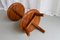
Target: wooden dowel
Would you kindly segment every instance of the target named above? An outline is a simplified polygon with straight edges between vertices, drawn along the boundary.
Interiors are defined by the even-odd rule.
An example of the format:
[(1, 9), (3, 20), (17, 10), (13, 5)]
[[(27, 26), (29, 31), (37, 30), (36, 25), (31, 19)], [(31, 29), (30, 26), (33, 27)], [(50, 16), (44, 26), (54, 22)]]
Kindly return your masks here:
[(30, 36), (29, 32), (25, 29), (27, 28), (23, 28), (23, 29), (27, 35), (28, 36)]
[(45, 32), (45, 30), (35, 24), (32, 24), (34, 27), (43, 33)]
[(44, 14), (40, 13), (36, 13), (33, 15), (40, 16), (44, 16)]

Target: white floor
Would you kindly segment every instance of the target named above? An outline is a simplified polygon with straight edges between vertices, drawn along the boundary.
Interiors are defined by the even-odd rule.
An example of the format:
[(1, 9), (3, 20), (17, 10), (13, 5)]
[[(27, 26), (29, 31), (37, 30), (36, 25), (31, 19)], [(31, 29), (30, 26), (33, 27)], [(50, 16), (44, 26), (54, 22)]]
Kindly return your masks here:
[(0, 40), (60, 40), (60, 17), (52, 16), (53, 17), (49, 16), (42, 17), (41, 23), (38, 25), (40, 26), (46, 30), (46, 32), (44, 33), (39, 32), (41, 31), (36, 30), (36, 29), (32, 32), (31, 33), (29, 37), (27, 37), (25, 33), (23, 33), (20, 29), (20, 32), (18, 32), (18, 30), (19, 22), (15, 22), (11, 21), (7, 18), (7, 13), (4, 11), (0, 11)]

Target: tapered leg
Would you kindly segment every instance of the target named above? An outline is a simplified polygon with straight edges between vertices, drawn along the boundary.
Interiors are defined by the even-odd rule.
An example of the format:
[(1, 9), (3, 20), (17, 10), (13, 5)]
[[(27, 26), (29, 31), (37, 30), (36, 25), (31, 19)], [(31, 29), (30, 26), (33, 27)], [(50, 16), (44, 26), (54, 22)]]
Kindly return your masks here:
[(43, 33), (46, 31), (37, 25), (32, 23), (33, 26), (37, 29)]
[(26, 31), (26, 28), (23, 28), (23, 29), (27, 35), (27, 36), (31, 36), (30, 35), (27, 29)]

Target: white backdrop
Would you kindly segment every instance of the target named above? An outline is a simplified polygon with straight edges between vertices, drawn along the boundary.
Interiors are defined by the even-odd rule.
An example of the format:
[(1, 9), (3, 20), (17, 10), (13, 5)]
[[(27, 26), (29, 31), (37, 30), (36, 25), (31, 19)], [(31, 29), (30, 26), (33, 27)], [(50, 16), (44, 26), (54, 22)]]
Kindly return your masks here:
[[(60, 16), (60, 8), (59, 4), (60, 6), (60, 1), (58, 0), (0, 0), (0, 9), (2, 9), (6, 10), (11, 4), (15, 2), (19, 2), (23, 4), (25, 7), (25, 9), (29, 10), (27, 9), (34, 9), (32, 8), (37, 9), (41, 12), (45, 14), (53, 16), (52, 15)], [(2, 7), (1, 8), (1, 6), (2, 6)]]

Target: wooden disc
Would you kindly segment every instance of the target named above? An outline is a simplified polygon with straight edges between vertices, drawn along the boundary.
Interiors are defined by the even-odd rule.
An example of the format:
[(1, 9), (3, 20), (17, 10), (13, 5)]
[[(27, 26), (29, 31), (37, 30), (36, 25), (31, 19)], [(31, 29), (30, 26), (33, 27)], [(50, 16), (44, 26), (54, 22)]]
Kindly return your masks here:
[(24, 14), (25, 10), (24, 6), (20, 3), (12, 3), (14, 4), (10, 5), (7, 11), (7, 14), (10, 20), (11, 19), (12, 21), (16, 21), (20, 19)]
[(28, 11), (23, 17), (20, 21), (20, 27), (24, 32), (24, 29), (22, 28), (24, 28), (29, 32), (33, 31), (35, 28), (32, 24), (32, 23), (38, 25), (40, 20), (40, 16), (36, 16), (33, 14), (39, 14), (39, 11), (35, 9), (31, 9), (33, 10)]

